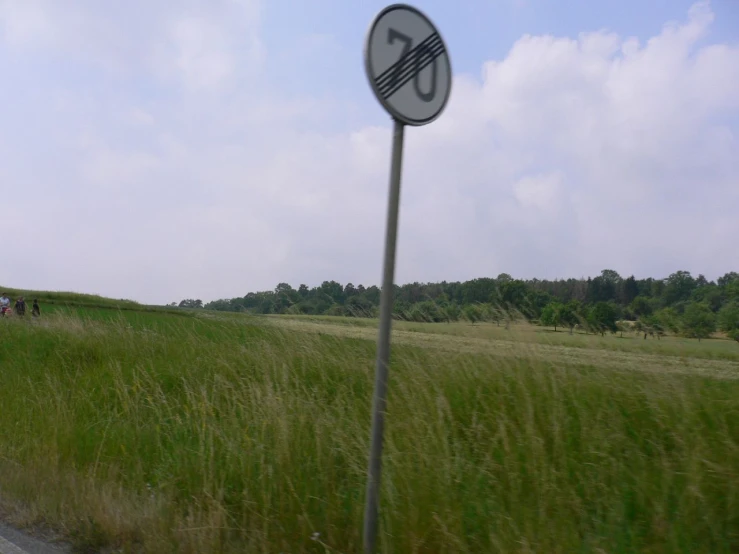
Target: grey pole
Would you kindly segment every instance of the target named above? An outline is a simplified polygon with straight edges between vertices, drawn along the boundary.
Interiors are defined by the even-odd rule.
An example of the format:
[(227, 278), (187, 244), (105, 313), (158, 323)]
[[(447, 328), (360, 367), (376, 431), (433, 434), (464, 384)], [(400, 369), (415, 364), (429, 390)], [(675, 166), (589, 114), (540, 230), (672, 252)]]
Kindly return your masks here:
[(380, 315), (372, 419), (371, 441), (364, 521), (364, 554), (374, 554), (378, 523), (378, 510), (381, 475), (381, 460), (383, 441), (384, 417), (386, 406), (386, 397), (390, 348), (390, 336), (392, 317), (394, 276), (402, 161), (404, 134), (404, 124), (394, 118), (394, 127), (385, 248), (383, 279), (381, 293)]

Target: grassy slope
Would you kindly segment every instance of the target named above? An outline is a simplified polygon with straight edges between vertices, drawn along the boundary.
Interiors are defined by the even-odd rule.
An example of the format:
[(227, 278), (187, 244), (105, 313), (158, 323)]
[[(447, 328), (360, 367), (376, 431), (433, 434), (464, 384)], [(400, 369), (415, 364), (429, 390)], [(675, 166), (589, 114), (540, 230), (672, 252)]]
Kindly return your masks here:
[(19, 296), (23, 296), (30, 311), (34, 299), (38, 299), (42, 310), (51, 307), (52, 312), (55, 308), (64, 307), (74, 307), (142, 311), (169, 311), (166, 307), (144, 305), (132, 300), (120, 299), (113, 299), (95, 295), (61, 291), (37, 291), (0, 287), (0, 292), (7, 292), (13, 301)]
[[(40, 517), (62, 528), (81, 545), (140, 544), (147, 552), (359, 552), (372, 391), (375, 329), (370, 322), (301, 318), (261, 318), (203, 313), (185, 318), (164, 313), (63, 310), (37, 321), (0, 321), (0, 493), (23, 507), (28, 522)], [(729, 341), (648, 341), (536, 332), (528, 327), (507, 331), (491, 326), (397, 324), (394, 342), (381, 504), (383, 552), (736, 552), (739, 545), (739, 360)]]

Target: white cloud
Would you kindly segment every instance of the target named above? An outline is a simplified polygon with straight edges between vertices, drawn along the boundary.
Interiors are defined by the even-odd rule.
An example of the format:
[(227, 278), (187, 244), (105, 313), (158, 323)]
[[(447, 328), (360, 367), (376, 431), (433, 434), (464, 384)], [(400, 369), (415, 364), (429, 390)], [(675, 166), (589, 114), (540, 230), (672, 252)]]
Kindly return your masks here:
[[(54, 83), (50, 93), (23, 100), (23, 90), (16, 91), (17, 105), (0, 109), (5, 125), (0, 134), (0, 187), (13, 195), (15, 209), (34, 215), (0, 220), (0, 235), (14, 238), (14, 264), (0, 264), (0, 283), (16, 286), (77, 289), (156, 302), (241, 295), (282, 282), (316, 284), (327, 278), (368, 284), (380, 282), (391, 134), (390, 127), (339, 128), (357, 108), (350, 98), (290, 96), (271, 87), (261, 71), (268, 53), (257, 3), (161, 3), (142, 28), (128, 18), (116, 26), (100, 3), (81, 3), (70, 31), (48, 33), (49, 22), (60, 22), (58, 3), (0, 3), (0, 37), (11, 55), (66, 51), (67, 62), (99, 68), (75, 80)], [(661, 276), (680, 268), (714, 277), (736, 267), (735, 244), (739, 229), (739, 145), (736, 122), (739, 111), (739, 47), (710, 43), (711, 9), (699, 2), (681, 22), (667, 24), (660, 34), (643, 43), (607, 32), (586, 32), (575, 37), (523, 36), (503, 59), (485, 63), (479, 76), (457, 75), (448, 111), (431, 126), (407, 129), (402, 191), (397, 280), (465, 279), (504, 272), (526, 277), (564, 277), (594, 274), (606, 266), (643, 276)], [(331, 36), (305, 36), (303, 55), (291, 63), (305, 65), (312, 54), (337, 48)], [(89, 30), (93, 20), (101, 29), (118, 28), (109, 42)], [(145, 5), (134, 1), (131, 13)]]

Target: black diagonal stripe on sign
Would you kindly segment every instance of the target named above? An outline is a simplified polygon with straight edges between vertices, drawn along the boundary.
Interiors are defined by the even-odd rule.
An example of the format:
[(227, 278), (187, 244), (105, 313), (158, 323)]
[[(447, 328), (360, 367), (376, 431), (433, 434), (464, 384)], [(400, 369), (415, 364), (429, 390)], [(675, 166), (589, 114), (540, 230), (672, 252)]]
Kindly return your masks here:
[(439, 45), (436, 50), (430, 50), (419, 53), (420, 59), (400, 76), (399, 79), (392, 84), (379, 89), (380, 93), (387, 98), (393, 95), (425, 68), (433, 62), (438, 57), (445, 52), (443, 45)]
[(435, 51), (431, 52), (424, 52), (422, 55), (422, 59), (419, 64), (418, 71), (414, 70), (407, 72), (403, 78), (397, 82), (395, 86), (387, 89), (387, 91), (382, 95), (386, 98), (389, 98), (399, 90), (425, 68), (433, 62), (437, 58), (445, 52), (443, 45)]
[(405, 55), (375, 78), (376, 83), (379, 85), (388, 79), (392, 78), (393, 73), (400, 66), (404, 66), (412, 60), (416, 51), (433, 41), (440, 40), (438, 33), (434, 32), (412, 49)]
[(378, 89), (382, 92), (386, 92), (396, 87), (398, 82), (406, 78), (410, 72), (411, 78), (417, 73), (416, 68), (416, 57), (420, 56), (421, 60), (430, 55), (436, 57), (445, 51), (444, 46), (440, 39), (424, 45), (421, 45), (419, 49), (413, 49), (414, 54), (413, 59), (409, 59), (398, 72), (393, 74), (393, 80), (385, 79), (382, 83), (378, 84)]

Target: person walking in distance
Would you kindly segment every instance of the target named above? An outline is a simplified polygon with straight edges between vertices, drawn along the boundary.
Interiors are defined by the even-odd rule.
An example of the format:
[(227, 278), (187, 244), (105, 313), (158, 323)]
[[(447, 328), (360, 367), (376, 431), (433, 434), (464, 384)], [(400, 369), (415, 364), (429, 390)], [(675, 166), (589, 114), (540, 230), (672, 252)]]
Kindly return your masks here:
[(7, 293), (3, 292), (1, 297), (0, 295), (0, 315), (4, 317), (6, 314), (10, 309), (10, 300), (7, 295)]
[(26, 308), (26, 304), (23, 297), (22, 296), (17, 299), (17, 300), (15, 304), (15, 311), (17, 315), (23, 317), (25, 314)]
[(37, 299), (34, 299), (32, 309), (32, 316), (35, 317), (39, 317), (40, 315), (40, 307)]

